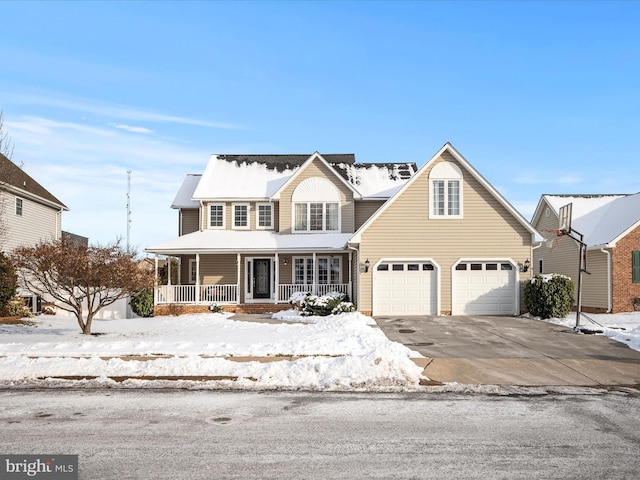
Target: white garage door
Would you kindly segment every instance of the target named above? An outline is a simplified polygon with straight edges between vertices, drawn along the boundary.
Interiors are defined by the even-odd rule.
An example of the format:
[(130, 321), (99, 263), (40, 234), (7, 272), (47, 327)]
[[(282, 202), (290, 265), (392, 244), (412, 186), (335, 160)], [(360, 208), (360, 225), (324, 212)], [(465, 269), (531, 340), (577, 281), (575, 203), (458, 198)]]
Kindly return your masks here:
[(437, 275), (436, 268), (431, 262), (419, 261), (392, 261), (380, 263), (373, 272), (373, 314), (378, 316), (385, 315), (437, 315)]
[(452, 314), (457, 315), (510, 315), (517, 314), (516, 270), (512, 264), (504, 261), (470, 261), (457, 264), (453, 274), (453, 285)]

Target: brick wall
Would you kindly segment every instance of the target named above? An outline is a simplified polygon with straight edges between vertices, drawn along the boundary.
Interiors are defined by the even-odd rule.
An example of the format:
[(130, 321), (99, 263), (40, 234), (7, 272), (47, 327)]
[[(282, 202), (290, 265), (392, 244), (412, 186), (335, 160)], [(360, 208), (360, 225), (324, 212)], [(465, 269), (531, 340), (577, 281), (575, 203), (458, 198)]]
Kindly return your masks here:
[(632, 252), (640, 250), (640, 226), (627, 235), (620, 241), (616, 245), (613, 249), (612, 258), (612, 313), (627, 312), (634, 310), (632, 299), (640, 296), (640, 283), (632, 283)]

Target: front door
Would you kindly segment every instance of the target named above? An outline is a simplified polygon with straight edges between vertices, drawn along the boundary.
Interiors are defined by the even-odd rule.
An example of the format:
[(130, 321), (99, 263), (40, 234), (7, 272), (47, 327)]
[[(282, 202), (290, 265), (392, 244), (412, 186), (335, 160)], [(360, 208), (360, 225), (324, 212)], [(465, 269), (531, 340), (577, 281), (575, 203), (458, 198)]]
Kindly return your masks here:
[(254, 287), (253, 298), (270, 298), (271, 289), (270, 286), (270, 275), (271, 259), (254, 259), (253, 263), (254, 267), (253, 277), (254, 283)]

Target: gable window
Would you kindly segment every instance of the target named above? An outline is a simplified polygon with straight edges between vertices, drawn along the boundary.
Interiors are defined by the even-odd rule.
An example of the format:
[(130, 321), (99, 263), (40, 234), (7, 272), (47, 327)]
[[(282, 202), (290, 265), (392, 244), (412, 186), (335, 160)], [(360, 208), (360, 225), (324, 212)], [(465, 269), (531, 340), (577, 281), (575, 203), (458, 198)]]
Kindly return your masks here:
[(632, 282), (635, 283), (640, 283), (640, 251), (633, 251), (632, 254)]
[(209, 228), (225, 228), (224, 213), (224, 204), (211, 204), (209, 207)]
[(15, 202), (15, 214), (21, 216), (22, 216), (23, 212), (23, 199), (16, 197)]
[(293, 222), (292, 228), (294, 232), (336, 232), (340, 230), (340, 204), (341, 200), (340, 193), (333, 183), (322, 177), (313, 177), (305, 180), (298, 185), (292, 194), (292, 212)]
[(462, 218), (463, 214), (462, 209), (462, 173), (459, 167), (453, 163), (449, 162), (443, 162), (436, 165), (431, 171), (429, 175), (431, 192), (429, 213), (431, 218)]
[(256, 228), (261, 229), (274, 229), (273, 214), (273, 205), (267, 203), (265, 204), (257, 204), (256, 209)]
[(233, 204), (233, 229), (249, 229), (249, 204)]

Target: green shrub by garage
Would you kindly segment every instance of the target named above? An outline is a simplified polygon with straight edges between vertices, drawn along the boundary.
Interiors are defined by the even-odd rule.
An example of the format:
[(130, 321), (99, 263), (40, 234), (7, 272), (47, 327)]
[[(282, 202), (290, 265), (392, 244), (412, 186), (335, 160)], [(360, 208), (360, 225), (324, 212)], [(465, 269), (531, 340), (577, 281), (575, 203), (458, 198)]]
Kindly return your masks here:
[(530, 282), (525, 285), (524, 292), (524, 299), (525, 305), (531, 315), (544, 319), (553, 318), (565, 318), (570, 312), (574, 302), (575, 284), (570, 278), (563, 275), (555, 274), (545, 274), (543, 275), (535, 275)]

